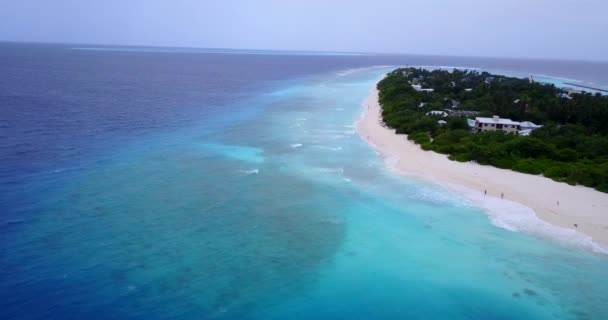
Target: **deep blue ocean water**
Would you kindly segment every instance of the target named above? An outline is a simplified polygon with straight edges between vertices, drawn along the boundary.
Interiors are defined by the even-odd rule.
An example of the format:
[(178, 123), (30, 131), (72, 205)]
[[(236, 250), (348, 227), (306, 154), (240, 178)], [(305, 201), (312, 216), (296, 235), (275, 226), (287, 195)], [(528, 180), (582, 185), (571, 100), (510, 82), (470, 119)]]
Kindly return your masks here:
[(395, 176), (353, 130), (363, 101), (376, 80), (394, 66), (409, 65), (474, 67), (523, 75), (534, 74), (556, 83), (570, 79), (598, 86), (608, 85), (608, 63), (417, 56), (406, 56), (167, 49), (75, 46), (0, 43), (0, 319), (503, 319), (605, 319), (608, 314), (608, 256), (533, 234), (515, 233), (494, 226), (485, 213), (458, 194), (426, 182)]

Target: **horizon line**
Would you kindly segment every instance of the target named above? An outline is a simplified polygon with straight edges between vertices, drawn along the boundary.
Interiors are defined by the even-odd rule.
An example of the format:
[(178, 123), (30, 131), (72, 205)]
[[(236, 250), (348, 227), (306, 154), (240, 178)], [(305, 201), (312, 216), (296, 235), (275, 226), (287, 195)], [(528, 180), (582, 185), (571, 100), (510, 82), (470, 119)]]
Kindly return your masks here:
[(608, 63), (608, 60), (601, 60), (569, 58), (543, 57), (500, 56), (482, 56), (454, 54), (420, 53), (396, 52), (380, 52), (358, 51), (325, 50), (307, 49), (289, 49), (247, 48), (211, 47), (193, 46), (181, 46), (159, 45), (137, 44), (123, 44), (101, 43), (69, 42), (30, 41), (18, 40), (6, 40), (0, 39), (0, 43), (32, 44), (51, 45), (85, 46), (85, 48), (74, 47), (73, 49), (82, 49), (87, 50), (86, 46), (111, 47), (151, 48), (181, 49), (218, 50), (247, 51), (285, 52), (296, 53), (314, 53), (337, 54), (356, 56), (423, 56), (440, 57), (463, 58), (498, 59), (522, 60), (555, 61), (592, 63)]

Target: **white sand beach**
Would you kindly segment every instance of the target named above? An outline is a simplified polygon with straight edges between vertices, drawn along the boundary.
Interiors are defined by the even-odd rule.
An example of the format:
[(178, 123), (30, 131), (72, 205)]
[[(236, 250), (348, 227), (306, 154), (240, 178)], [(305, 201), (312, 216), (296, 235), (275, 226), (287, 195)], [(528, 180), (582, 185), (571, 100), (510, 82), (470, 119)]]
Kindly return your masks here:
[(571, 186), (565, 183), (559, 183), (545, 177), (526, 174), (473, 163), (463, 163), (449, 160), (446, 155), (423, 150), (417, 145), (407, 139), (405, 135), (397, 135), (395, 131), (384, 126), (381, 117), (381, 108), (378, 101), (378, 90), (374, 87), (363, 104), (363, 115), (356, 125), (358, 134), (384, 157), (393, 169), (402, 174), (416, 176), (468, 194), (468, 198), (481, 202), (479, 206), (487, 209), (488, 203), (493, 203), (499, 206), (501, 194), (504, 194), (504, 199), (516, 202), (532, 209), (541, 220), (534, 218), (531, 211), (529, 215), (533, 218), (519, 223), (534, 223), (538, 225), (520, 228), (505, 226), (509, 229), (531, 231), (548, 226), (544, 221), (561, 228), (551, 228), (558, 230), (566, 237), (588, 239), (595, 251), (608, 252), (608, 194), (581, 186)]

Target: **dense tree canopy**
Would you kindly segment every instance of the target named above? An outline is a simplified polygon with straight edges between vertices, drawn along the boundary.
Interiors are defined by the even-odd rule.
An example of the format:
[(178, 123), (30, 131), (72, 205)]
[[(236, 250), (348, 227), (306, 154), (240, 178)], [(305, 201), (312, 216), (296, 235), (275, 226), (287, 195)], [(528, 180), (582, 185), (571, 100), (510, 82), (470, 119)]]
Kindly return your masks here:
[[(383, 109), (382, 115), (386, 124), (401, 133), (408, 134), (408, 138), (421, 145), (423, 149), (451, 155), (450, 159), (460, 161), (475, 161), (482, 164), (533, 174), (542, 174), (555, 180), (592, 187), (608, 193), (608, 96), (587, 93), (569, 93), (552, 85), (542, 84), (528, 80), (463, 70), (428, 70), (407, 68), (393, 71), (378, 84), (380, 103)], [(532, 132), (531, 136), (522, 136), (500, 132), (471, 133), (464, 114), (471, 116), (476, 113), (482, 116), (497, 115), (519, 121), (531, 121), (545, 126)], [(428, 113), (433, 110), (450, 112), (448, 118)], [(434, 91), (417, 91), (412, 85), (431, 89)], [(446, 120), (446, 125), (440, 125), (437, 120)]]

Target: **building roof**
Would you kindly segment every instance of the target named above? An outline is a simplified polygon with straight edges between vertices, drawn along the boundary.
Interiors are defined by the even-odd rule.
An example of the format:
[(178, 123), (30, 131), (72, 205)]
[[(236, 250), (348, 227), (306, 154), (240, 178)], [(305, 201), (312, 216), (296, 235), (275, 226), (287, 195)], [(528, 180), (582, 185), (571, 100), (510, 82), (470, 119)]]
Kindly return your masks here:
[(490, 118), (482, 117), (476, 117), (475, 120), (481, 123), (504, 124), (502, 125), (520, 125), (520, 122), (513, 121), (510, 119), (501, 118), (497, 117)]

